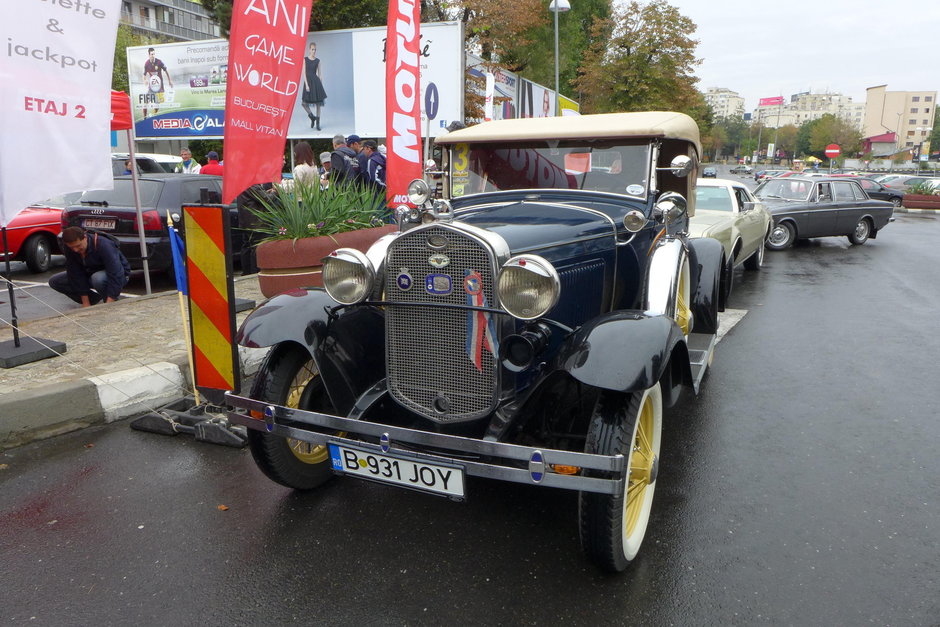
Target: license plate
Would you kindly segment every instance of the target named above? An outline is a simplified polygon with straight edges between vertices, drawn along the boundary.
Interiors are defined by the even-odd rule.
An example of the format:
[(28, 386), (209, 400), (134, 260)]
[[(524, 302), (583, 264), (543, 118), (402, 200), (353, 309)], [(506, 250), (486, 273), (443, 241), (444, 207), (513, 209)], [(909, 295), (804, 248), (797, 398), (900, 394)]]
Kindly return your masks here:
[(464, 498), (464, 473), (461, 467), (428, 463), (398, 456), (367, 451), (349, 447), (345, 445), (329, 443), (333, 469), (341, 473), (427, 492), (459, 498)]
[(83, 219), (83, 228), (92, 228), (108, 230), (114, 230), (116, 226), (116, 221), (113, 219)]

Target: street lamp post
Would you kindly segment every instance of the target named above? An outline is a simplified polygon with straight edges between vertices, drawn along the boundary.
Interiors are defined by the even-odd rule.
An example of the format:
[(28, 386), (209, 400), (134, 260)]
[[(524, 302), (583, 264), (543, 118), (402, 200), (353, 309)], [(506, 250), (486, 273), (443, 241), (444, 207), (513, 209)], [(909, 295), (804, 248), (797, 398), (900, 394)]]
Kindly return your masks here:
[(554, 62), (555, 84), (555, 116), (560, 115), (559, 68), (559, 20), (558, 16), (560, 12), (567, 12), (570, 8), (570, 4), (568, 0), (552, 0), (548, 9), (554, 13)]

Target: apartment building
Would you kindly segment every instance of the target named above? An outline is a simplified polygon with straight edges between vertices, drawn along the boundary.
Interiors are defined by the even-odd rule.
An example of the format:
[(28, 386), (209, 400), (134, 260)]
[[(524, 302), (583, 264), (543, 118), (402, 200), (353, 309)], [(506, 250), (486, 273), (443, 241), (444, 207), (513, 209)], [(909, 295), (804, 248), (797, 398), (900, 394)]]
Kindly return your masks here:
[(136, 31), (150, 37), (156, 36), (164, 40), (173, 41), (184, 41), (216, 38), (221, 36), (220, 30), (200, 3), (188, 0), (122, 0), (121, 9), (121, 22), (129, 25)]
[(744, 99), (738, 93), (726, 88), (719, 88), (714, 87), (708, 88), (704, 96), (707, 104), (712, 109), (715, 119), (728, 118), (742, 119), (744, 114)]
[(934, 125), (936, 112), (937, 91), (887, 91), (887, 84), (867, 88), (866, 108), (864, 117), (863, 136), (867, 138), (879, 137), (883, 142), (885, 134), (893, 134), (897, 151), (907, 148), (924, 148), (923, 153), (927, 152), (928, 137)]
[(800, 126), (806, 122), (818, 119), (827, 114), (834, 115), (861, 130), (863, 126), (865, 107), (865, 103), (853, 103), (852, 98), (839, 93), (827, 92), (819, 93), (804, 92), (790, 95), (789, 102), (785, 101), (780, 104), (757, 106), (751, 119), (761, 122), (765, 127), (776, 128), (788, 125)]

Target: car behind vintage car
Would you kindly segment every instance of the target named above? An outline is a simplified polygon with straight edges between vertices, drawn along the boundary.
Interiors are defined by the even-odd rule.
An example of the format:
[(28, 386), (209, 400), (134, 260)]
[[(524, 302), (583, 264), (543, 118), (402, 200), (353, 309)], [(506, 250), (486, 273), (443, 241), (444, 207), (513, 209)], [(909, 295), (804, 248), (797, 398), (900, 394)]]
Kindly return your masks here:
[[(51, 267), (52, 255), (59, 252), (57, 238), (61, 230), (61, 216), (64, 207), (81, 197), (82, 192), (72, 192), (48, 199), (42, 202), (31, 205), (13, 217), (7, 225), (7, 242), (10, 260), (25, 261), (30, 272), (37, 273), (45, 272)], [(0, 241), (0, 260), (5, 258), (7, 252)]]
[(494, 121), (446, 134), (435, 141), (443, 149), (444, 198), (431, 201), (429, 184), (419, 178), (408, 188), (415, 208), (399, 207), (400, 232), (383, 237), (366, 252), (339, 248), (323, 260), (324, 289), (297, 290), (274, 297), (250, 314), (236, 336), (243, 346), (271, 347), (249, 396), (227, 394), (231, 422), (249, 427), (249, 446), (259, 467), (271, 480), (298, 489), (314, 489), (336, 473), (463, 500), (471, 494), (470, 476), (578, 491), (579, 538), (588, 557), (602, 569), (620, 572), (635, 557), (646, 533), (661, 461), (663, 409), (674, 405), (683, 386), (696, 391), (712, 358), (718, 326), (723, 249), (715, 239), (686, 237), (688, 218), (694, 211), (699, 135), (695, 121), (681, 113), (655, 112)]
[[(144, 235), (148, 253), (148, 264), (150, 272), (171, 269), (173, 264), (167, 228), (167, 214), (176, 215), (173, 222), (182, 228), (179, 216), (181, 205), (201, 203), (204, 189), (209, 202), (219, 202), (221, 195), (221, 176), (193, 174), (182, 175), (162, 173), (139, 176), (139, 198), (142, 211)], [(133, 269), (142, 269), (142, 263), (132, 176), (126, 175), (114, 178), (114, 189), (86, 191), (77, 202), (66, 208), (62, 215), (62, 227), (75, 226), (102, 231), (114, 236), (120, 241), (120, 247)], [(238, 229), (237, 209), (234, 203), (227, 206), (231, 227), (232, 253), (237, 259), (244, 235)]]
[(729, 169), (730, 174), (747, 175), (752, 174), (753, 170), (750, 165), (742, 164), (738, 164)]
[(796, 239), (829, 236), (847, 236), (851, 244), (862, 244), (870, 238), (875, 238), (880, 230), (892, 220), (894, 205), (890, 202), (870, 199), (856, 180), (844, 178), (828, 177), (821, 178), (792, 177), (781, 179), (769, 179), (755, 188), (755, 195), (766, 204), (774, 219), (774, 225), (766, 241), (767, 247), (773, 250), (781, 250), (790, 247)]
[[(755, 198), (744, 185), (736, 181), (721, 179), (706, 180), (700, 179), (697, 184), (695, 216), (690, 219), (689, 233), (691, 237), (712, 237), (721, 242), (728, 260), (728, 271), (732, 272), (734, 266), (742, 264), (746, 270), (759, 270), (763, 263), (764, 251), (764, 242), (772, 224), (771, 215), (761, 202)], [(726, 291), (730, 291), (732, 275), (728, 275)]]

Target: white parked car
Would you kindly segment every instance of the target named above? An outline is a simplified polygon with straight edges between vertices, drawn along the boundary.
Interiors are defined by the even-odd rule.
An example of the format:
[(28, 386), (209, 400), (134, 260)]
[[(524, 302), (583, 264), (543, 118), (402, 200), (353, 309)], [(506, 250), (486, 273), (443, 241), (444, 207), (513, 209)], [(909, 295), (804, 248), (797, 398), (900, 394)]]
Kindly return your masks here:
[(745, 270), (759, 270), (762, 265), (764, 256), (764, 241), (772, 225), (772, 217), (761, 201), (756, 198), (743, 184), (732, 180), (699, 178), (697, 182), (695, 215), (690, 218), (689, 231), (691, 237), (709, 237), (717, 239), (723, 246), (728, 263), (722, 282), (723, 293), (727, 297), (731, 289), (734, 268), (743, 263)]

